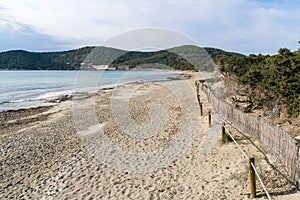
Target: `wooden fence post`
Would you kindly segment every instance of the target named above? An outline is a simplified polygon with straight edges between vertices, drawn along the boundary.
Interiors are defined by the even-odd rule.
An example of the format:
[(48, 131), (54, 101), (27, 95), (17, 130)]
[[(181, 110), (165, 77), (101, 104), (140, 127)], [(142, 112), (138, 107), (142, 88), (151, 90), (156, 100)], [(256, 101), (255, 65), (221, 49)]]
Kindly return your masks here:
[(195, 81), (196, 91), (198, 103), (200, 103), (200, 98), (199, 89), (199, 85), (197, 81)]
[(211, 111), (208, 111), (208, 124), (210, 128), (211, 126)]
[(203, 116), (203, 106), (202, 102), (199, 103), (200, 109), (200, 115)]
[(221, 135), (222, 133), (221, 137), (222, 135), (222, 142), (225, 143), (227, 142), (227, 138), (225, 132), (225, 122), (223, 122), (222, 126), (222, 130)]
[(197, 94), (197, 98), (199, 105), (201, 101), (200, 100), (200, 94)]
[(256, 196), (256, 185), (255, 176), (255, 172), (251, 164), (251, 162), (254, 166), (254, 157), (250, 157), (252, 158), (249, 158), (249, 173), (250, 189), (250, 198), (255, 198)]

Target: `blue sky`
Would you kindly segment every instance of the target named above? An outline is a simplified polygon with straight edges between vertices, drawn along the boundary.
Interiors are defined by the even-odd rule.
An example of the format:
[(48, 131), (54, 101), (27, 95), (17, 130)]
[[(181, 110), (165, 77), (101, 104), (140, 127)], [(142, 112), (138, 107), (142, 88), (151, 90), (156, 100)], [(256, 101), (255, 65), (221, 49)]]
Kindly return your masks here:
[(196, 0), (154, 0), (150, 1), (140, 0), (66, 0), (62, 1), (54, 0), (0, 0), (0, 51), (15, 49), (23, 49), (31, 51), (57, 51), (71, 49), (89, 45), (100, 45), (105, 41), (118, 34), (135, 29), (147, 27), (153, 27), (164, 28), (180, 32), (194, 39), (202, 46), (208, 46), (215, 47), (230, 51), (240, 52), (246, 54), (252, 53), (275, 54), (280, 47), (287, 47), (293, 50), (299, 49), (300, 31), (300, 4), (298, 0)]

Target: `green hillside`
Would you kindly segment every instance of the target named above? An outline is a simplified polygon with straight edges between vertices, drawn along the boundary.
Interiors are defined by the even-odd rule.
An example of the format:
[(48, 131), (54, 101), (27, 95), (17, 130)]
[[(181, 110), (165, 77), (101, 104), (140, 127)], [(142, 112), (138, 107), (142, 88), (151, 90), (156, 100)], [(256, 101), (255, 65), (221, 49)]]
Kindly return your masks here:
[(270, 56), (268, 55), (251, 55), (244, 57), (238, 57), (220, 58), (215, 62), (220, 66), (220, 70), (225, 76), (236, 77), (236, 80), (241, 84), (250, 86), (253, 90), (264, 91), (270, 91), (283, 97), (285, 102), (288, 107), (288, 112), (292, 117), (296, 117), (300, 115), (300, 50), (293, 52), (286, 48), (280, 48), (277, 55)]
[(112, 64), (114, 66), (123, 65), (127, 65), (131, 68), (135, 68), (144, 65), (142, 64), (156, 63), (167, 66), (173, 69), (180, 70), (195, 70), (194, 66), (185, 59), (181, 57), (174, 53), (168, 51), (162, 50), (164, 51), (150, 52), (140, 52), (132, 51), (127, 53), (113, 61)]
[(173, 69), (188, 70), (197, 69), (213, 71), (213, 63), (210, 57), (215, 58), (222, 56), (228, 57), (233, 56), (242, 56), (239, 54), (226, 52), (219, 49), (209, 48), (203, 48), (187, 45), (166, 50), (151, 52), (141, 52), (133, 51), (129, 52), (117, 49), (105, 47), (85, 47), (78, 49), (68, 51), (56, 52), (44, 52), (40, 53), (23, 51), (24, 50), (14, 50), (0, 53), (0, 70), (68, 70), (89, 69), (93, 69), (93, 65), (107, 65), (111, 64), (115, 66), (120, 65), (128, 65), (132, 68), (138, 67), (144, 64), (155, 63), (167, 66)]
[(78, 69), (81, 63), (89, 52), (91, 51), (92, 47), (87, 47), (75, 50), (59, 52), (39, 53), (29, 52), (21, 50), (16, 50), (5, 52), (0, 53), (0, 69), (17, 70), (56, 70), (63, 69), (67, 70)]
[(129, 68), (134, 68), (146, 63), (157, 63), (163, 65), (169, 66), (173, 69), (182, 70), (194, 70), (194, 69), (206, 71), (213, 71), (215, 68), (214, 62), (213, 60), (218, 57), (228, 57), (235, 56), (240, 57), (244, 55), (236, 53), (226, 52), (222, 50), (213, 48), (201, 48), (196, 46), (188, 45), (183, 46), (177, 47), (165, 50), (154, 52), (138, 52), (136, 51), (128, 52), (115, 60), (112, 64), (115, 66), (120, 65), (127, 65), (131, 67)]
[(169, 49), (167, 50), (174, 53), (175, 53), (181, 57), (186, 59), (187, 60), (193, 65), (194, 65), (197, 70), (204, 71), (212, 71), (215, 69), (215, 65), (214, 60), (219, 57), (230, 57), (234, 56), (239, 57), (243, 57), (244, 55), (236, 53), (228, 52), (219, 49), (207, 47), (201, 48), (196, 46), (190, 45), (184, 45), (182, 46)]
[(0, 69), (5, 70), (76, 70), (80, 68), (83, 63), (92, 63), (96, 65), (105, 64), (110, 62), (119, 56), (125, 53), (126, 51), (111, 48), (103, 47), (86, 47), (78, 49), (68, 51), (56, 52), (51, 52), (41, 53), (29, 52), (21, 50), (16, 50), (5, 52), (0, 53)]

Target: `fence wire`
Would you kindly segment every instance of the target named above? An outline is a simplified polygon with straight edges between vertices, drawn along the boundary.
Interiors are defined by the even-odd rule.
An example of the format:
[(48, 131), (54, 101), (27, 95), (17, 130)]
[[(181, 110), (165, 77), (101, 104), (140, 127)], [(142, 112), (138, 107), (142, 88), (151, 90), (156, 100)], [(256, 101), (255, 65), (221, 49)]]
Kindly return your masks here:
[[(252, 163), (251, 162), (251, 167), (252, 167), (255, 173), (258, 178), (260, 183), (268, 198), (270, 200), (272, 199), (269, 193), (260, 176), (254, 164)], [(229, 135), (232, 140), (236, 145), (242, 154), (244, 158), (249, 159), (250, 159), (248, 155), (246, 153), (237, 142), (230, 132), (231, 131), (227, 131), (226, 134)], [(243, 134), (240, 130), (235, 127), (225, 119), (217, 112), (214, 112), (215, 113), (222, 119), (227, 122), (227, 124), (234, 128), (235, 129), (239, 132)], [(197, 92), (197, 96), (199, 96), (199, 88), (196, 83)], [(214, 110), (217, 111), (217, 110), (214, 105), (212, 106), (216, 109)], [(208, 98), (208, 100), (210, 96), (211, 98), (211, 95), (209, 95)], [(218, 105), (220, 105), (219, 102), (218, 100)], [(204, 116), (206, 116), (205, 114)]]
[(247, 133), (253, 136), (258, 137), (269, 153), (273, 154), (276, 157), (283, 163), (289, 172), (290, 177), (292, 178), (294, 183), (300, 182), (300, 153), (299, 148), (297, 145), (297, 141), (293, 138), (289, 134), (279, 127), (273, 124), (269, 119), (262, 117), (258, 117), (247, 114), (237, 109), (232, 105), (228, 103), (217, 98), (214, 91), (207, 85), (201, 81), (197, 81), (196, 85), (197, 87), (197, 94), (199, 94), (199, 89), (201, 89), (206, 95), (209, 101), (214, 108), (220, 116), (232, 125), (239, 131), (243, 133)]
[(259, 180), (269, 200), (271, 200), (272, 199), (270, 195), (267, 190), (267, 189), (262, 180), (258, 173), (256, 168), (252, 162), (251, 165), (253, 169), (254, 169), (255, 173)]

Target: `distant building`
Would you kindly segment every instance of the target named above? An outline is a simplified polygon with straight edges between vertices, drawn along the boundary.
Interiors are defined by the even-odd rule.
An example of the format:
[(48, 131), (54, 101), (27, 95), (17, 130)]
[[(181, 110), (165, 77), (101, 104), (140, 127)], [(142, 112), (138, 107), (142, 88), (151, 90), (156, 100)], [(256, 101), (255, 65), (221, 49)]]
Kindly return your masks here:
[(123, 70), (127, 71), (131, 68), (127, 65), (122, 65), (124, 66), (118, 66), (117, 65), (116, 70)]
[(110, 65), (111, 66), (107, 66), (109, 67), (105, 70), (113, 71), (116, 70), (116, 67)]
[(107, 70), (108, 69), (108, 65), (93, 65), (91, 66), (97, 70)]

